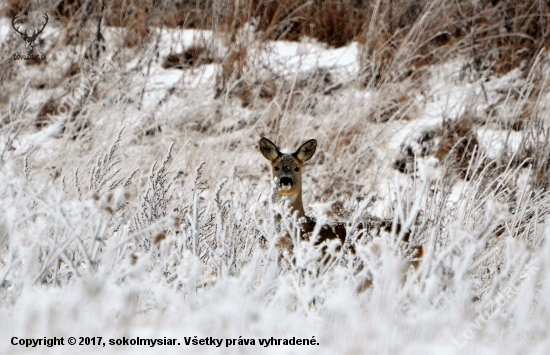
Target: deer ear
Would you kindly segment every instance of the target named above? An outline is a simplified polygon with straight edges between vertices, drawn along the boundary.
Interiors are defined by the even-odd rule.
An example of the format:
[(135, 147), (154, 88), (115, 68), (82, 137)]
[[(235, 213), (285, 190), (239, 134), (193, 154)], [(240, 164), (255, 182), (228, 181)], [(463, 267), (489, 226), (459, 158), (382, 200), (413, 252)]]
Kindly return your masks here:
[(310, 139), (312, 140), (309, 140), (303, 144), (298, 149), (293, 155), (294, 156), (303, 163), (309, 160), (314, 154), (316, 150), (317, 142), (315, 139)]
[(268, 139), (264, 137), (263, 136), (260, 140), (259, 145), (260, 143), (260, 149), (263, 156), (270, 161), (274, 161), (276, 159), (281, 156), (281, 154), (275, 144)]

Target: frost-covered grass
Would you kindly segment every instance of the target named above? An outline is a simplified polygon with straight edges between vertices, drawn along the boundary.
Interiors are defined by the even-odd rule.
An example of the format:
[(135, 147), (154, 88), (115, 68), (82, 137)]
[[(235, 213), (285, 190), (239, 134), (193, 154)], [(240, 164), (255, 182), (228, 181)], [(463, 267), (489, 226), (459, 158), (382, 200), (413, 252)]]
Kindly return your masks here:
[[(419, 79), (389, 80), (366, 88), (360, 69), (360, 43), (333, 49), (309, 39), (299, 43), (261, 41), (252, 34), (240, 33), (235, 43), (247, 49), (244, 63), (230, 58), (233, 44), (221, 33), (155, 28), (148, 43), (133, 49), (118, 44), (124, 29), (108, 27), (104, 32), (106, 48), (97, 59), (86, 45), (65, 45), (58, 41), (61, 25), (52, 23), (43, 34), (49, 62), (36, 65), (2, 59), (3, 79), (0, 105), (0, 353), (29, 353), (30, 349), (11, 345), (11, 338), (75, 337), (132, 338), (177, 338), (182, 345), (150, 348), (133, 346), (35, 348), (35, 353), (183, 353), (221, 353), (213, 346), (185, 347), (184, 337), (238, 339), (223, 353), (422, 354), (544, 354), (548, 352), (550, 253), (548, 243), (548, 129), (547, 54), (542, 52), (530, 70), (466, 77), (468, 57), (458, 56), (425, 70)], [(269, 171), (256, 146), (262, 135), (291, 150), (309, 138), (318, 139), (318, 151), (304, 169), (304, 200), (307, 213), (327, 222), (345, 221), (351, 231), (355, 223), (372, 215), (398, 222), (402, 230), (369, 235), (356, 242), (356, 253), (333, 251), (333, 259), (324, 263), (310, 241), (295, 242), (293, 255), (278, 250), (274, 215), (286, 207), (272, 204)], [(211, 61), (178, 69), (163, 69), (164, 58), (195, 45), (205, 46)], [(400, 241), (408, 227), (415, 242), (424, 245), (425, 254), (418, 270), (407, 269), (409, 254)], [(9, 21), (0, 20), (3, 53), (22, 51), (22, 41), (9, 30)], [(259, 346), (260, 339), (315, 339), (319, 346)], [(295, 220), (288, 218), (284, 228), (297, 241)], [(255, 341), (255, 345), (238, 345), (240, 338)], [(227, 63), (235, 64), (227, 77)]]

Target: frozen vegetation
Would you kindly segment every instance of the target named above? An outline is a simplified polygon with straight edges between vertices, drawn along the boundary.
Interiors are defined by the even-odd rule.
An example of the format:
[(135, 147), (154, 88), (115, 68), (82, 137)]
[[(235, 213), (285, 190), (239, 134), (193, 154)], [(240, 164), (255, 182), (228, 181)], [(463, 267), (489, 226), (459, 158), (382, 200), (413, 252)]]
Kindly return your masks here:
[[(233, 33), (152, 26), (145, 40), (132, 47), (123, 41), (127, 28), (101, 26), (102, 41), (93, 42), (97, 25), (84, 26), (80, 42), (66, 40), (69, 30), (52, 15), (34, 50), (46, 55), (46, 61), (14, 60), (14, 55), (25, 52), (24, 40), (12, 29), (11, 18), (0, 17), (0, 354), (130, 353), (135, 354), (548, 354), (550, 350), (550, 247), (549, 208), (549, 55), (544, 48), (521, 66), (502, 73), (477, 65), (468, 53), (459, 51), (438, 62), (417, 68), (418, 75), (398, 76), (398, 64), (377, 84), (369, 75), (366, 45), (356, 40), (337, 48), (307, 37), (299, 41), (262, 39), (252, 20)], [(280, 250), (274, 216), (286, 207), (271, 204), (271, 170), (257, 148), (262, 135), (291, 151), (310, 138), (318, 140), (317, 152), (303, 169), (305, 213), (328, 223), (346, 222), (349, 227), (372, 216), (397, 222), (425, 252), (418, 269), (408, 268), (410, 256), (397, 230), (375, 232), (356, 242), (356, 253), (335, 251), (331, 262), (319, 262), (319, 252), (308, 239), (295, 243), (293, 255)], [(23, 339), (45, 340), (64, 337), (65, 345), (56, 347), (11, 345)], [(71, 337), (102, 337), (103, 345), (66, 345)], [(110, 345), (139, 338), (161, 340), (145, 345)], [(297, 239), (295, 220), (287, 218), (287, 231)]]

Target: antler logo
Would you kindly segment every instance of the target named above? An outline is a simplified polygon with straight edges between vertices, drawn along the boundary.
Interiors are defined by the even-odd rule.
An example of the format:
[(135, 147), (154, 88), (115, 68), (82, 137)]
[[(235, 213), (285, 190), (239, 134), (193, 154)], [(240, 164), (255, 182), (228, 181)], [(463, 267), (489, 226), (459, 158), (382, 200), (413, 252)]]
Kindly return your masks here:
[(30, 37), (27, 33), (28, 29), (27, 30), (26, 28), (24, 32), (19, 31), (19, 27), (16, 27), (16, 21), (18, 17), (18, 16), (17, 12), (12, 19), (12, 25), (15, 31), (21, 35), (22, 39), (26, 42), (25, 44), (26, 50), (28, 55), (30, 55), (34, 49), (35, 43), (34, 43), (38, 35), (43, 31), (47, 24), (49, 19), (47, 14), (44, 15), (45, 21), (41, 29), (37, 31), (33, 29), (33, 33)]

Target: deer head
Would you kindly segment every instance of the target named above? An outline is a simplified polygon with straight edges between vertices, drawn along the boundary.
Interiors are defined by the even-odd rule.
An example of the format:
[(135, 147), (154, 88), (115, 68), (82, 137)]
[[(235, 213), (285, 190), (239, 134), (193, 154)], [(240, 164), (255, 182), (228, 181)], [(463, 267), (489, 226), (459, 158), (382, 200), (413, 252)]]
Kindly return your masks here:
[(260, 143), (260, 149), (263, 156), (270, 161), (272, 168), (272, 175), (276, 182), (277, 186), (277, 195), (280, 197), (285, 197), (289, 199), (291, 203), (291, 207), (298, 212), (298, 217), (305, 217), (302, 201), (302, 170), (304, 163), (310, 159), (314, 155), (317, 145), (317, 141), (313, 139), (309, 140), (303, 144), (293, 153), (282, 153), (273, 142), (266, 138), (261, 138)]
[(27, 29), (23, 32), (19, 31), (19, 27), (16, 27), (16, 23), (15, 23), (18, 17), (18, 16), (17, 12), (12, 19), (12, 26), (16, 32), (20, 34), (22, 38), (26, 43), (25, 45), (26, 47), (27, 54), (31, 54), (33, 50), (35, 45), (35, 41), (38, 35), (43, 31), (47, 24), (49, 19), (47, 14), (44, 15), (45, 21), (41, 29), (37, 31), (33, 29), (33, 32), (31, 36), (27, 35)]

